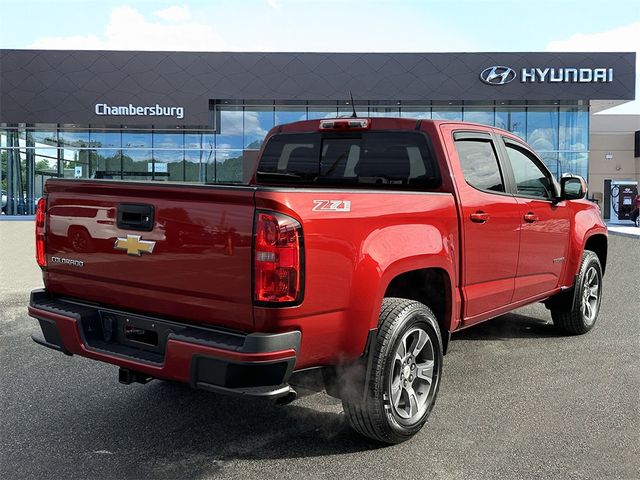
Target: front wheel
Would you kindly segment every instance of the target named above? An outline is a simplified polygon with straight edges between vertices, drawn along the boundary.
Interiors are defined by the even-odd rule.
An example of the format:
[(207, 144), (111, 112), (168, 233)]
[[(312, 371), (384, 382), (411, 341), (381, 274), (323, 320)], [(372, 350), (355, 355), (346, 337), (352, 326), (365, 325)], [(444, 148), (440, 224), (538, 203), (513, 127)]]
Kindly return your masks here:
[(602, 294), (602, 268), (598, 257), (593, 251), (585, 250), (574, 288), (573, 302), (551, 308), (551, 313), (554, 325), (565, 333), (574, 334), (584, 334), (593, 328), (599, 312)]
[(351, 395), (343, 398), (343, 405), (347, 419), (353, 428), (364, 436), (386, 443), (395, 444), (409, 439), (421, 429), (433, 407), (438, 392), (442, 368), (442, 358), (443, 354), (441, 334), (435, 316), (429, 308), (419, 302), (396, 298), (384, 298), (379, 318), (378, 333), (374, 347), (370, 353), (371, 359), (370, 373), (362, 395)]

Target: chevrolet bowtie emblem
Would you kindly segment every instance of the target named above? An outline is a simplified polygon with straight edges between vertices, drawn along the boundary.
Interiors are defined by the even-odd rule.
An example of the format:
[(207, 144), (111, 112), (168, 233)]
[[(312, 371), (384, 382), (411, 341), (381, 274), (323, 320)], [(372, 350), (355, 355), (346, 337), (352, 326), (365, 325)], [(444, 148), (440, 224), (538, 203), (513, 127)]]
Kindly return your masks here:
[(142, 253), (152, 253), (156, 243), (155, 241), (149, 241), (141, 240), (141, 235), (127, 235), (126, 239), (118, 237), (115, 242), (114, 249), (119, 250), (126, 250), (128, 255), (141, 256)]

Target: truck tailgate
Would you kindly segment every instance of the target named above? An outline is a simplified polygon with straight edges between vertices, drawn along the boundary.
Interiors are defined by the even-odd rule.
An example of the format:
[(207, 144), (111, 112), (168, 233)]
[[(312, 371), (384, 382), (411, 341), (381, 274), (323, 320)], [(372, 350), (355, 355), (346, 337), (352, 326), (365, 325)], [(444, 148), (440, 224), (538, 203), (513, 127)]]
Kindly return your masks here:
[[(45, 286), (50, 292), (170, 319), (250, 331), (253, 325), (251, 271), (255, 188), (247, 187), (101, 181), (51, 180), (46, 183), (47, 205), (47, 221)], [(144, 219), (150, 211), (152, 218), (145, 228)]]

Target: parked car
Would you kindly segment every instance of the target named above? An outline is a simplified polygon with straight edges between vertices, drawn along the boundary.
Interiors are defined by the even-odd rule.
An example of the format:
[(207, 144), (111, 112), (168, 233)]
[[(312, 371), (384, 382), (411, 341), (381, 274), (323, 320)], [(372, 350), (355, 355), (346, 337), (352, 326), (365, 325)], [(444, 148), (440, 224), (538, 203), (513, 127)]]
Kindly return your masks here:
[[(13, 212), (13, 214), (24, 215), (29, 213), (33, 214), (38, 201), (41, 197), (36, 197), (32, 199), (32, 206), (33, 210), (28, 210), (29, 201), (26, 196), (23, 196), (22, 201), (17, 203), (16, 207), (15, 207), (17, 211)], [(3, 190), (1, 193), (1, 205), (2, 213), (7, 214), (8, 212), (8, 199), (7, 192)], [(12, 197), (16, 200), (19, 200), (19, 197)]]
[[(46, 288), (32, 292), (28, 314), (38, 319), (42, 332), (32, 336), (37, 343), (60, 351), (118, 365), (121, 383), (146, 382), (153, 378), (182, 382), (213, 392), (271, 398), (285, 403), (296, 398), (295, 386), (313, 371), (322, 375), (327, 393), (341, 399), (349, 423), (361, 434), (388, 444), (405, 441), (421, 429), (434, 405), (443, 374), (443, 359), (452, 333), (534, 302), (544, 302), (560, 332), (580, 335), (592, 329), (598, 316), (607, 257), (607, 231), (596, 205), (585, 199), (586, 184), (580, 177), (565, 177), (558, 183), (536, 153), (519, 138), (501, 129), (468, 123), (385, 118), (311, 120), (274, 127), (266, 137), (251, 185), (201, 185), (56, 179), (48, 180), (36, 216), (36, 250)], [(106, 242), (90, 254), (51, 233), (62, 228), (62, 217), (49, 214), (65, 204), (115, 210), (114, 221), (99, 225)], [(227, 231), (222, 248), (192, 248), (215, 242), (220, 229)], [(85, 226), (101, 217), (85, 216)]]
[(635, 199), (635, 207), (631, 214), (631, 217), (636, 227), (640, 227), (640, 195), (637, 195)]

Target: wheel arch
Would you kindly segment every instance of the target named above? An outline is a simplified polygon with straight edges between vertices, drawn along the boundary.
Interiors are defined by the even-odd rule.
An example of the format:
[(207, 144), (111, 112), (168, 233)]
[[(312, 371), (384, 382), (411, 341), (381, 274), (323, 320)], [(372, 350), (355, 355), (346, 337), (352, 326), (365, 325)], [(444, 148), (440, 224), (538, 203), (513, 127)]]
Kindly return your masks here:
[(442, 334), (444, 351), (446, 351), (450, 332), (453, 330), (453, 287), (450, 275), (444, 268), (436, 267), (427, 267), (405, 271), (394, 276), (387, 285), (383, 297), (395, 297), (418, 301), (429, 307), (435, 315)]
[(607, 261), (608, 243), (608, 238), (606, 234), (598, 232), (591, 235), (586, 238), (581, 249), (577, 250), (577, 254), (573, 260), (576, 265), (575, 271), (571, 271), (571, 280), (567, 282), (568, 287), (563, 291), (545, 300), (544, 303), (547, 308), (551, 310), (555, 308), (572, 308), (577, 300), (576, 294), (576, 284), (583, 257), (585, 251), (593, 251), (598, 258), (601, 266), (602, 276), (604, 276)]
[(585, 244), (583, 250), (588, 250), (592, 251), (597, 255), (601, 265), (602, 269), (602, 274), (604, 275), (606, 269), (608, 246), (608, 239), (606, 235), (598, 233), (590, 236), (586, 239)]

